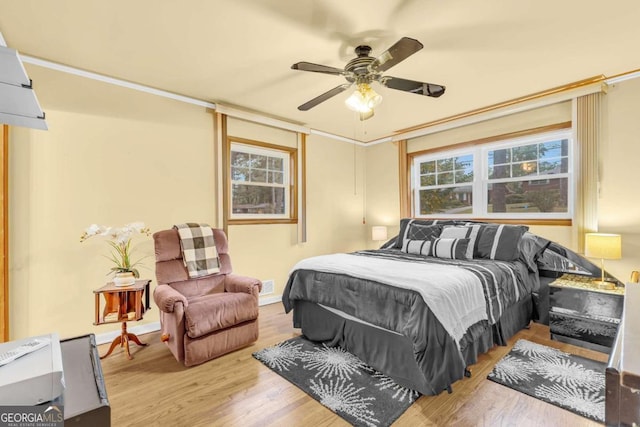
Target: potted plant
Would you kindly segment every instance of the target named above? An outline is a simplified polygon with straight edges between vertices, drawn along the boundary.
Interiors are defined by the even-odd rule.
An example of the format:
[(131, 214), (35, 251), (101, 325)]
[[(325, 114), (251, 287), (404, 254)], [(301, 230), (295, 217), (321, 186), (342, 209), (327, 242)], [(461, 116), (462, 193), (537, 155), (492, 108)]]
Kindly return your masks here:
[(134, 222), (120, 227), (114, 227), (92, 224), (84, 231), (80, 238), (81, 243), (94, 236), (103, 236), (109, 238), (107, 242), (112, 249), (108, 258), (115, 264), (110, 270), (108, 274), (114, 274), (113, 283), (117, 286), (126, 286), (134, 284), (136, 279), (140, 276), (139, 271), (137, 267), (144, 258), (133, 261), (131, 256), (133, 251), (131, 244), (131, 240), (134, 234), (142, 234), (149, 235), (150, 231), (143, 222)]

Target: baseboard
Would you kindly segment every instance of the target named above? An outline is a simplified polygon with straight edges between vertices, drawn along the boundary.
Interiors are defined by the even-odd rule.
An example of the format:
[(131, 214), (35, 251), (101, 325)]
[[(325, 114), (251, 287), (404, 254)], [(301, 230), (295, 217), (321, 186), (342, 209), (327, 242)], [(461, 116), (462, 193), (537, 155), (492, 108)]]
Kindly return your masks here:
[[(129, 327), (130, 323), (128, 323), (127, 328), (127, 332), (132, 333), (138, 335), (159, 331), (160, 329), (160, 325), (159, 321), (146, 324)], [(117, 337), (121, 335), (121, 330), (113, 331), (95, 335), (96, 344), (100, 345), (101, 344), (110, 343)]]
[(277, 295), (275, 296), (265, 297), (261, 297), (259, 300), (259, 306), (262, 306), (277, 303), (282, 301), (282, 297), (281, 295)]
[[(128, 332), (138, 335), (159, 331), (160, 329), (160, 322), (153, 322), (146, 324), (129, 327), (130, 323), (128, 323)], [(117, 337), (121, 335), (121, 331), (119, 330), (103, 333), (95, 335), (96, 342), (98, 345), (112, 342)], [(259, 306), (262, 306), (282, 302), (282, 295), (275, 295), (277, 296), (263, 297), (259, 299)]]

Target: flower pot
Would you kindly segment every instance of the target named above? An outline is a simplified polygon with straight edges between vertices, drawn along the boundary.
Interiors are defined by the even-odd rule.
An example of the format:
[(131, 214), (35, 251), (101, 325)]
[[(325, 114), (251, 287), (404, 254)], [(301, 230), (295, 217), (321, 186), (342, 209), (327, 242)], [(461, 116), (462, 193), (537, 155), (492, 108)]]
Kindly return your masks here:
[(133, 273), (131, 272), (122, 272), (120, 273), (116, 273), (113, 282), (115, 286), (129, 286), (135, 284), (136, 279)]

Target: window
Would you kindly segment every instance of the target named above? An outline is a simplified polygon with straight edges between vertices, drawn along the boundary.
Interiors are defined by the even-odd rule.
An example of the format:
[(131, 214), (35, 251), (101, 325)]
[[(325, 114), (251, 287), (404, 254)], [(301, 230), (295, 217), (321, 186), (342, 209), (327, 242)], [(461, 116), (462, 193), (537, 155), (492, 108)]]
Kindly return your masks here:
[(413, 203), (414, 215), (418, 217), (491, 218), (535, 218), (562, 219), (571, 218), (573, 194), (572, 173), (572, 141), (570, 129), (558, 132), (534, 135), (510, 140), (472, 146), (463, 149), (422, 153), (414, 156), (412, 161)]
[(416, 166), (419, 173), (418, 200), (419, 216), (435, 214), (471, 214), (473, 203), (474, 157), (472, 153), (461, 153), (454, 155), (447, 153), (442, 157), (428, 157), (418, 162)]
[(230, 195), (229, 199), (230, 221), (237, 220), (253, 220), (250, 222), (261, 222), (256, 220), (268, 220), (264, 222), (293, 222), (295, 215), (296, 194), (294, 185), (296, 170), (296, 150), (292, 148), (245, 140), (237, 141), (231, 138), (229, 154), (229, 175)]

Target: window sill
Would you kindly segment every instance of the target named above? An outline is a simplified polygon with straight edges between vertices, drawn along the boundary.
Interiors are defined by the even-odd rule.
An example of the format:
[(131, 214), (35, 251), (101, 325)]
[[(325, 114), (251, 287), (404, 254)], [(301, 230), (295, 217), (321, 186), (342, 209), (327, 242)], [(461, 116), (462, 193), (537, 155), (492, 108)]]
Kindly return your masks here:
[[(476, 221), (493, 223), (504, 224), (527, 225), (554, 226), (572, 226), (572, 219), (534, 219), (530, 218), (526, 219), (487, 218), (459, 218), (445, 217), (435, 218), (429, 217), (428, 219), (450, 220), (465, 221)], [(416, 219), (423, 219), (420, 217), (413, 217)]]
[(299, 219), (295, 218), (291, 218), (277, 219), (272, 218), (264, 219), (254, 218), (256, 219), (230, 219), (227, 221), (228, 225), (246, 225), (269, 224), (297, 224)]

